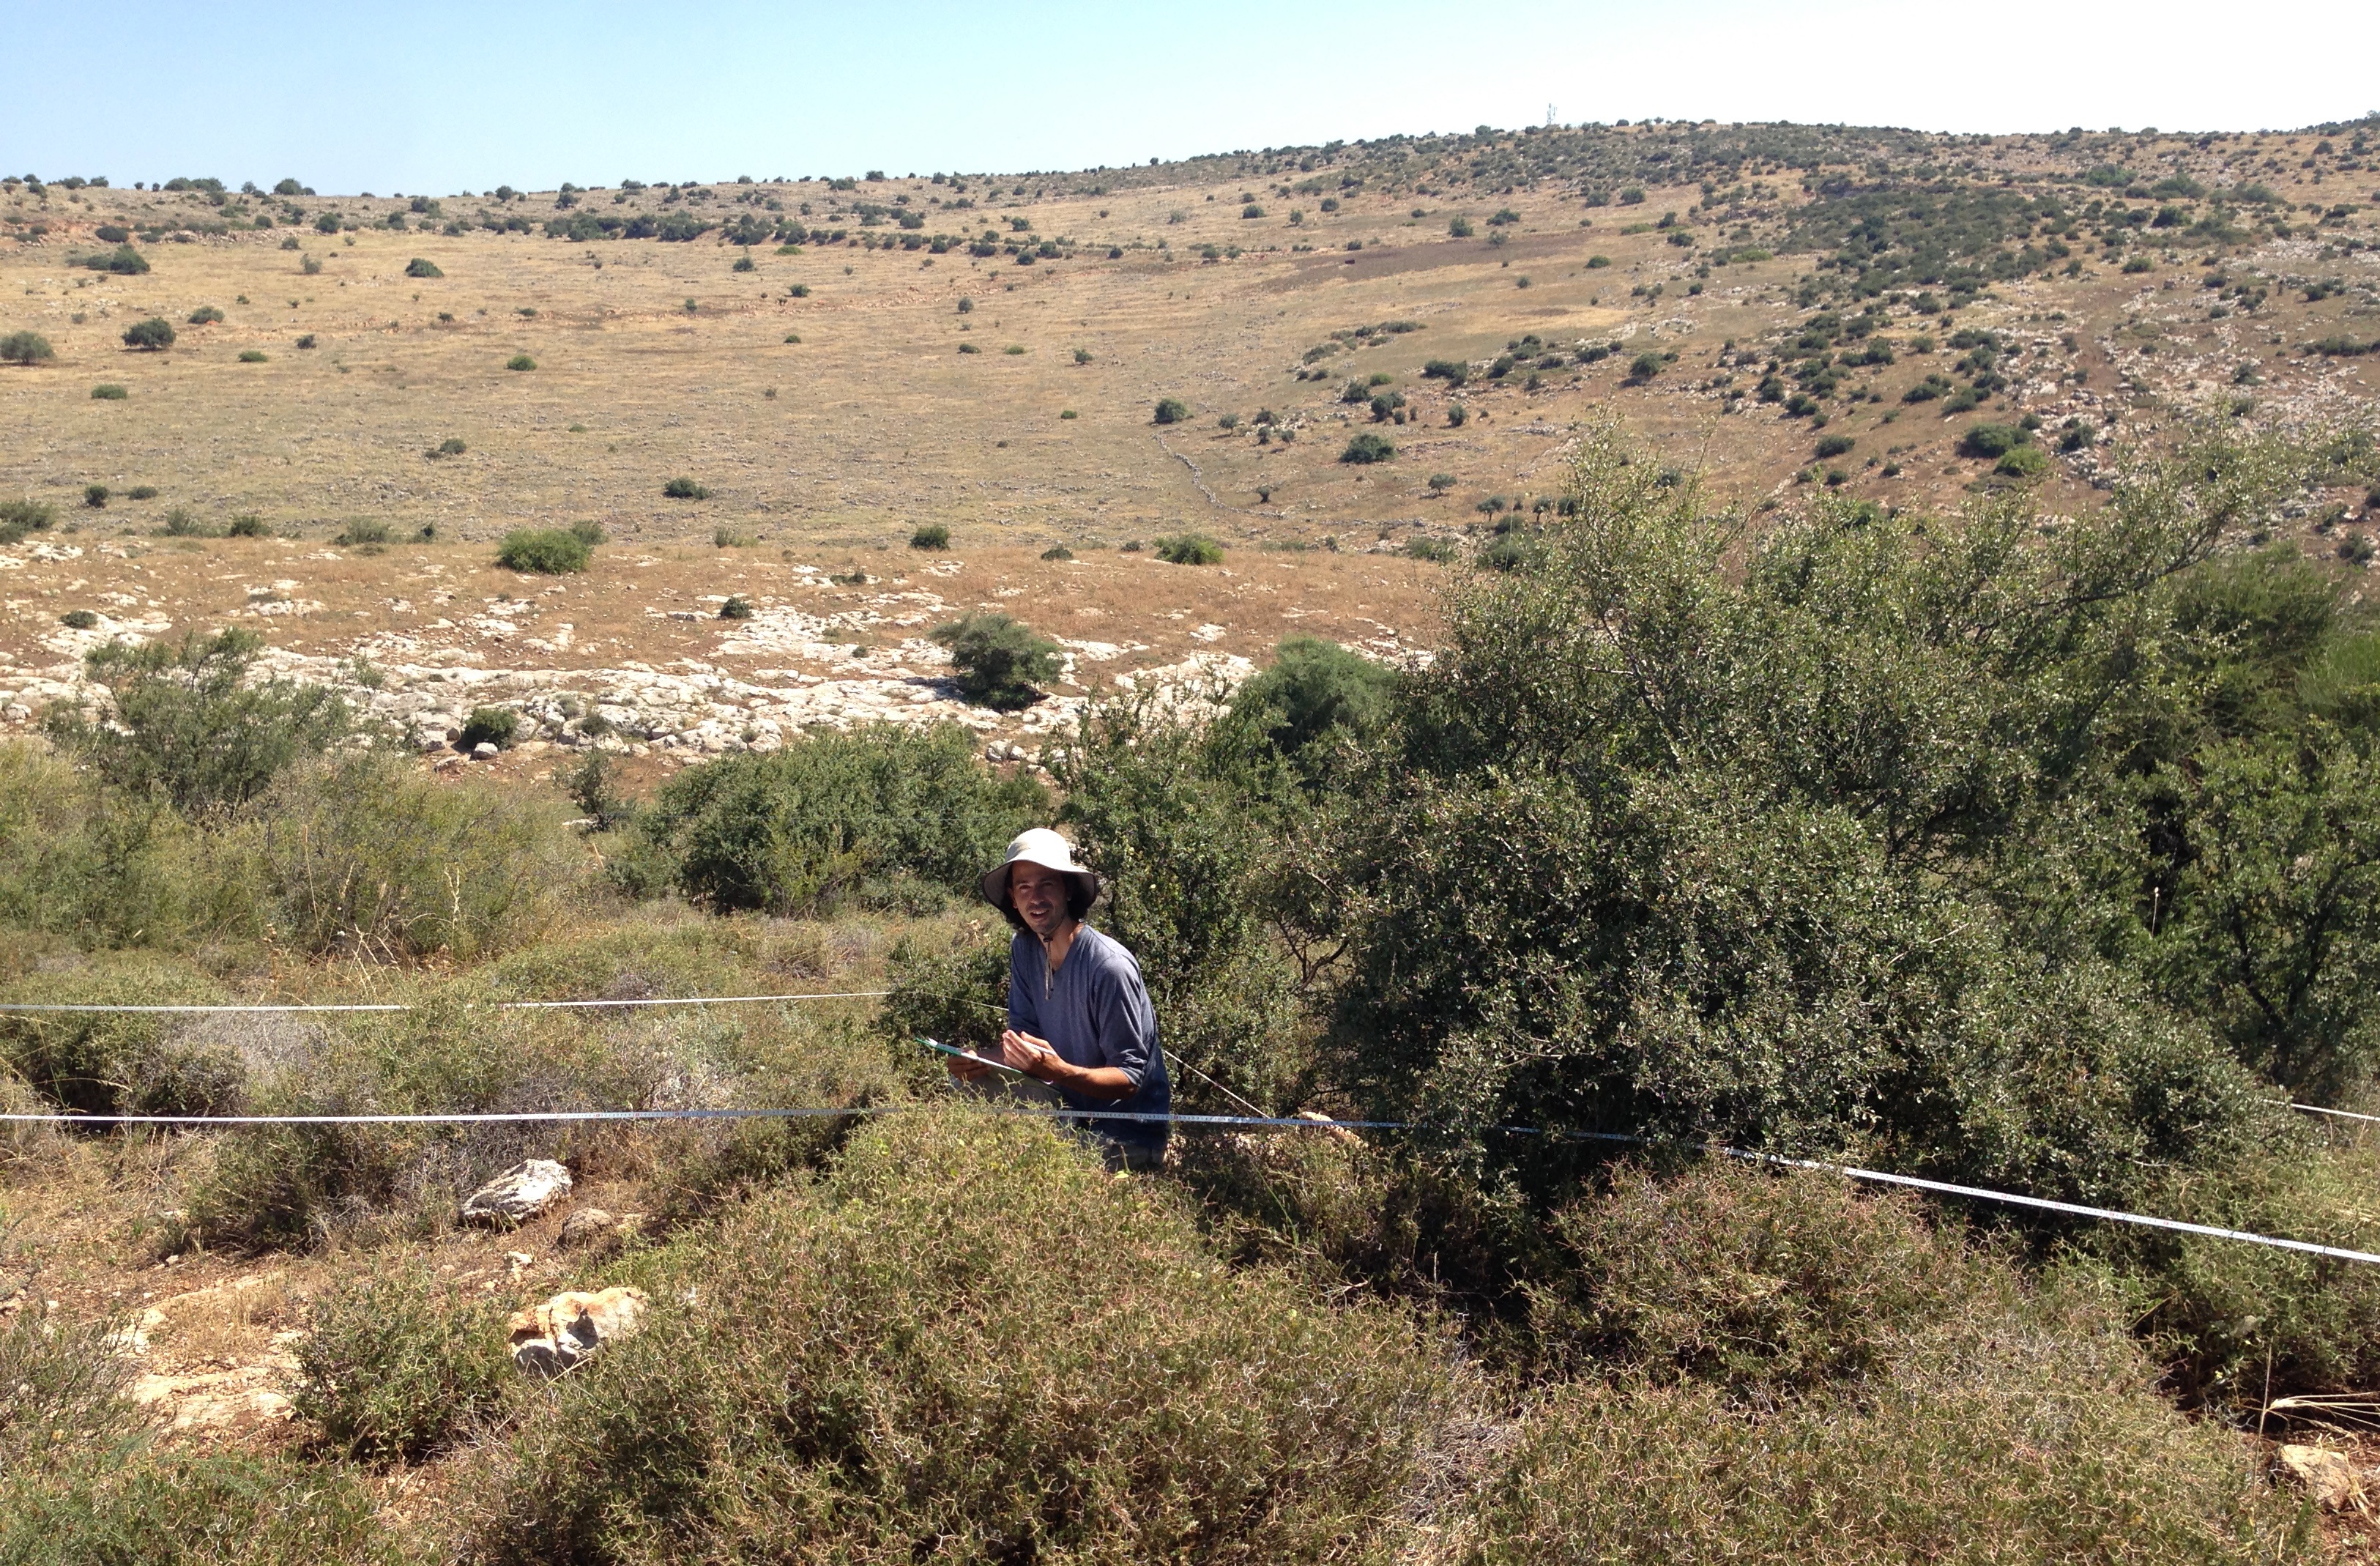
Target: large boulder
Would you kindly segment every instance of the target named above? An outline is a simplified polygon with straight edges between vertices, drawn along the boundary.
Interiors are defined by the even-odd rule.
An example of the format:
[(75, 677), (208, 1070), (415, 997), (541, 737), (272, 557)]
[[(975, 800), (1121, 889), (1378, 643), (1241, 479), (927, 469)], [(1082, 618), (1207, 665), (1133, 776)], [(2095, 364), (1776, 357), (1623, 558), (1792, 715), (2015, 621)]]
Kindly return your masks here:
[(532, 1374), (553, 1376), (568, 1370), (609, 1342), (634, 1332), (642, 1323), (648, 1297), (637, 1288), (620, 1286), (591, 1293), (570, 1292), (558, 1294), (541, 1305), (515, 1313), (507, 1322), (516, 1366)]
[(550, 1159), (530, 1159), (512, 1168), (470, 1195), (462, 1205), (460, 1215), (463, 1222), (511, 1227), (536, 1218), (572, 1189), (572, 1177), (565, 1165)]

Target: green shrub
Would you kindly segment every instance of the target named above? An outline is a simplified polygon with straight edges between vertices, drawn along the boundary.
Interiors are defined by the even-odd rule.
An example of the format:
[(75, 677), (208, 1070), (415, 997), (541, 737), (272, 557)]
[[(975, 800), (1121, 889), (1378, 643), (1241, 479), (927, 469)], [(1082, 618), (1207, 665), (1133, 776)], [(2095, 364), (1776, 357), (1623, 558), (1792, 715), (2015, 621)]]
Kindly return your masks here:
[(100, 483), (91, 483), (84, 487), (83, 496), (85, 507), (95, 509), (103, 509), (111, 497), (111, 491), (107, 485)]
[[(553, 1404), (513, 1437), (503, 1495), (474, 1543), (490, 1563), (609, 1559), (651, 1550), (751, 1560), (801, 1554), (827, 1529), (838, 1553), (860, 1558), (907, 1556), (922, 1537), (955, 1558), (1310, 1560), (1366, 1550), (1416, 1476), (1454, 1402), (1440, 1352), (1390, 1310), (1328, 1306), (1279, 1272), (1232, 1272), (1202, 1246), (1187, 1216), (1147, 1183), (1111, 1180), (1095, 1156), (1041, 1127), (959, 1115), (864, 1126), (819, 1191), (766, 1196), (659, 1259), (656, 1296), (696, 1295), (558, 1388)], [(1118, 1356), (1097, 1322), (1129, 1327), (1135, 1349)], [(867, 1454), (889, 1443), (905, 1454), (896, 1472)], [(1108, 1389), (1093, 1408), (1079, 1389), (1096, 1383)]]
[(310, 333), (302, 334), (297, 339), (294, 346), (300, 350), (312, 349), (317, 346), (315, 334)]
[(1440, 564), (1451, 563), (1460, 557), (1459, 548), (1450, 540), (1423, 536), (1409, 540), (1401, 551), (1406, 557)]
[[(0, 1319), (0, 1380), (10, 1391), (0, 1402), (0, 1476), (37, 1472), (93, 1448), (103, 1451), (137, 1431), (142, 1418), (126, 1395), (138, 1367), (118, 1350), (116, 1323), (50, 1319), (40, 1308), (21, 1308)], [(73, 1448), (65, 1451), (55, 1432), (65, 1432)]]
[(1232, 701), (1235, 710), (1258, 724), (1275, 748), (1293, 758), (1302, 758), (1342, 739), (1363, 744), (1374, 737), (1390, 716), (1396, 680), (1394, 672), (1330, 640), (1294, 636), (1279, 643), (1272, 664), (1242, 686)]
[(1628, 382), (1636, 384), (1647, 383), (1659, 374), (1664, 367), (1664, 360), (1658, 353), (1648, 350), (1636, 356), (1631, 362), (1627, 374)]
[(674, 499), (704, 500), (710, 498), (711, 492), (690, 478), (677, 477), (665, 481), (662, 490), (663, 497)]
[(1346, 464), (1368, 465), (1392, 459), (1396, 449), (1390, 440), (1370, 431), (1362, 431), (1355, 435), (1342, 451), (1338, 460)]
[(293, 1353), (298, 1365), (291, 1400), (293, 1414), (315, 1426), (322, 1441), (346, 1455), (371, 1460), (419, 1460), (463, 1433), (469, 1421), (493, 1410), (515, 1374), (505, 1347), (502, 1311), (483, 1295), (465, 1295), (455, 1284), (417, 1264), (383, 1262), (334, 1281), (313, 1303)]
[(0, 334), (0, 363), (30, 365), (50, 360), (55, 357), (54, 350), (47, 339), (34, 332), (22, 330)]
[(238, 356), (238, 361), (244, 363), (262, 363), (268, 361), (268, 356), (260, 350), (249, 349), (241, 352)]
[(91, 255), (79, 263), (94, 271), (103, 271), (123, 275), (145, 275), (151, 269), (150, 264), (142, 255), (128, 244), (118, 244), (115, 249), (109, 253)]
[(722, 620), (746, 620), (753, 617), (754, 608), (749, 601), (740, 594), (728, 597), (722, 604), (717, 616)]
[(71, 629), (87, 630), (96, 628), (100, 623), (98, 615), (93, 612), (82, 608), (65, 612), (59, 618), (60, 624)]
[(271, 531), (261, 517), (252, 514), (240, 514), (232, 517), (225, 529), (227, 538), (262, 538), (271, 536)]
[(1472, 223), (1467, 217), (1456, 216), (1450, 221), (1449, 233), (1451, 237), (1459, 238), (1473, 237), (1475, 231)]
[(1063, 544), (1052, 546), (1041, 553), (1039, 558), (1046, 562), (1056, 562), (1070, 561), (1075, 558), (1073, 552)]
[(513, 709), (500, 706), (481, 706), (474, 708), (462, 726), (456, 743), (459, 748), (468, 752), (483, 743), (492, 743), (500, 748), (511, 748), (517, 741), (521, 726), (520, 714)]
[(394, 540), (393, 530), (387, 522), (376, 518), (349, 518), (332, 540), (334, 544), (345, 547), (385, 545)]
[(65, 1566), (68, 1562), (141, 1563), (145, 1566), (310, 1566), (329, 1560), (357, 1566), (411, 1566), (420, 1559), (384, 1521), (370, 1491), (341, 1468), (248, 1453), (197, 1455), (135, 1447), (78, 1461), (53, 1475), (17, 1474), (0, 1481), (0, 1560), (34, 1566)]
[(0, 501), (0, 543), (18, 543), (28, 532), (45, 530), (55, 525), (55, 505), (28, 499)]
[[(58, 1108), (86, 1113), (224, 1114), (242, 1108), (247, 1074), (241, 1054), (223, 1035), (151, 1013), (29, 1013), (0, 1016), (0, 1058), (10, 1074)], [(22, 987), (30, 1002), (69, 1004), (107, 997), (121, 1004), (203, 1004), (220, 1000), (220, 989), (177, 964), (140, 959), (105, 965), (95, 973), (34, 976)], [(52, 868), (72, 872), (57, 859)]]
[[(712, 540), (714, 547), (722, 549), (755, 547), (759, 540), (754, 536), (738, 532), (730, 527), (721, 526), (715, 529)], [(867, 579), (862, 575), (857, 581), (863, 582)]]
[(914, 903), (920, 892), (965, 894), (1014, 833), (1039, 819), (1043, 794), (1029, 779), (998, 780), (977, 761), (972, 735), (955, 724), (917, 731), (885, 729), (804, 737), (774, 752), (735, 755), (686, 770), (663, 785), (639, 823), (641, 856), (622, 870), (638, 891), (673, 887), (693, 901), (722, 911), (758, 908), (781, 916), (829, 912), (847, 904), (883, 906)]
[(533, 358), (526, 353), (521, 353), (514, 356), (507, 361), (505, 367), (508, 370), (520, 371), (528, 371), (537, 370), (537, 364)]
[(90, 396), (94, 400), (126, 400), (128, 396), (128, 389), (119, 383), (101, 383), (93, 386)]
[(1431, 359), (1425, 363), (1422, 373), (1426, 377), (1444, 380), (1452, 388), (1459, 388), (1469, 379), (1470, 370), (1466, 361), (1452, 359)]
[(122, 333), (122, 341), (129, 347), (144, 351), (156, 351), (171, 347), (176, 339), (176, 329), (162, 318), (153, 317), (135, 323)]
[(1853, 437), (1839, 433), (1822, 436), (1815, 444), (1815, 455), (1821, 461), (1843, 455), (1852, 450), (1856, 443)]
[(188, 323), (196, 325), (220, 323), (225, 320), (225, 314), (219, 308), (210, 305), (200, 307), (192, 311), (188, 318)]
[(443, 277), (443, 270), (432, 261), (425, 258), (416, 257), (409, 261), (405, 270), (405, 275), (415, 278), (429, 279)]
[(502, 953), (544, 931), (590, 868), (583, 851), (563, 829), (561, 802), (482, 786), (442, 786), (395, 755), (360, 752), (316, 768), (297, 770), (274, 790), (265, 819), (261, 853), (280, 939), (306, 951), (383, 961), (475, 961)]
[(511, 570), (538, 574), (557, 575), (585, 571), (592, 561), (589, 543), (570, 530), (557, 529), (516, 529), (506, 534), (500, 543), (497, 557), (499, 564)]
[(1984, 423), (1970, 427), (1962, 435), (1959, 443), (1960, 454), (1973, 458), (1997, 459), (2031, 442), (2030, 432), (2016, 425)]
[(1538, 1560), (1568, 1540), (1591, 1537), (1609, 1557), (1864, 1563), (1914, 1559), (2264, 1560), (2291, 1556), (2305, 1519), (2264, 1486), (2255, 1462), (2216, 1425), (2191, 1422), (2150, 1390), (2155, 1372), (2127, 1330), (2125, 1297), (2076, 1269), (2036, 1281), (1926, 1223), (1912, 1201), (1865, 1197), (1837, 1177), (1705, 1166), (1666, 1184), (1622, 1171), (1610, 1196), (1562, 1214), (1554, 1229), (1578, 1263), (1536, 1301), (1532, 1327), (1549, 1364), (1585, 1369), (1586, 1378), (1548, 1390), (1475, 1504), (1476, 1560)]
[(1155, 542), (1155, 552), (1160, 560), (1169, 564), (1186, 565), (1207, 565), (1220, 564), (1224, 556), (1223, 547), (1212, 539), (1200, 534), (1185, 533), (1160, 537)]
[(145, 501), (156, 498), (159, 492), (155, 486), (143, 484), (135, 486), (126, 492), (126, 498), (135, 501)]
[(46, 732), (62, 751), (122, 789), (162, 796), (185, 812), (200, 812), (243, 804), (262, 793), (285, 770), (306, 756), (318, 754), (349, 731), (346, 703), (325, 687), (275, 678), (258, 682), (249, 676), (264, 643), (251, 632), (233, 628), (210, 637), (188, 632), (180, 642), (112, 643), (86, 654), (86, 677), (108, 689), (111, 721), (96, 723), (72, 709), (54, 708), (44, 721)]
[(909, 540), (909, 547), (915, 550), (936, 552), (948, 551), (950, 540), (949, 528), (940, 523), (921, 525), (914, 531)]
[(933, 638), (950, 649), (961, 692), (969, 702), (1010, 711), (1028, 706), (1043, 698), (1039, 687), (1056, 679), (1062, 668), (1062, 649), (1006, 614), (979, 611), (935, 630)]
[[(2202, 550), (2289, 483), (2289, 461), (2272, 447), (2201, 444), (2098, 515), (2044, 538), (2020, 488), (1958, 531), (1954, 565), (1941, 531), (1836, 502), (1770, 533), (1739, 574), (1715, 571), (1735, 535), (1682, 483), (1608, 439), (1590, 442), (1574, 468), (1578, 514), (1532, 530), (1528, 566), (1465, 580), (1387, 775), (1410, 781), (1364, 796), (1329, 878), (1339, 899), (1375, 898), (1337, 982), (1330, 1074), (1393, 1086), (1366, 1107), (1439, 1121), (1623, 1125), (1742, 1145), (1832, 1146), (1912, 1171), (2122, 1205), (2160, 1164), (2216, 1165), (2254, 1134), (2255, 1052), (2273, 1050), (2248, 999), (2270, 982), (2222, 959), (2212, 935), (2243, 911), (2257, 976), (2316, 964), (2290, 1048), (2308, 1059), (2332, 1017), (2330, 976), (2296, 909), (2362, 841), (2362, 771), (2339, 771), (2332, 815), (2312, 807), (2316, 786), (2277, 787), (2298, 743), (2273, 751), (2267, 783), (2214, 769), (2205, 751), (2173, 781), (2274, 803), (2251, 832), (2217, 796), (2184, 805), (2193, 855), (2228, 836), (2237, 870), (2100, 861), (2092, 844), (2143, 842), (2163, 807), (2113, 779), (2136, 751), (2081, 715), (2204, 678), (2119, 652), (2157, 621), (2163, 552)], [(2325, 953), (2361, 952), (2372, 903), (2362, 881), (2322, 923)], [(2146, 961), (2142, 876), (2152, 875), (2172, 967)], [(2007, 606), (1987, 634), (1961, 612), (1903, 613), (1941, 594)], [(1900, 732), (1925, 734), (1924, 769), (1869, 771)], [(1483, 1136), (1475, 1156), (1536, 1168), (1534, 1149)], [(1939, 878), (1949, 864), (1991, 865), (1988, 895)], [(1520, 976), (1560, 971), (1559, 1000)], [(1482, 880), (1470, 868), (1490, 856), (1513, 872)], [(2177, 625), (2166, 649), (2204, 644)], [(2279, 874), (2287, 897), (2250, 892)]]
[(1178, 399), (1165, 398), (1156, 404), (1152, 421), (1159, 425), (1168, 425), (1185, 421), (1190, 416), (1188, 407)]
[(468, 446), (460, 438), (449, 437), (434, 447), (428, 449), (424, 455), (434, 459), (464, 455)]
[(2001, 456), (1995, 467), (1995, 472), (2000, 476), (2022, 479), (2038, 478), (2050, 468), (2050, 459), (2038, 446), (2028, 444), (2011, 449)]
[(1454, 474), (1441, 472), (1433, 474), (1427, 480), (1427, 487), (1433, 495), (1442, 494), (1455, 486), (1459, 480)]

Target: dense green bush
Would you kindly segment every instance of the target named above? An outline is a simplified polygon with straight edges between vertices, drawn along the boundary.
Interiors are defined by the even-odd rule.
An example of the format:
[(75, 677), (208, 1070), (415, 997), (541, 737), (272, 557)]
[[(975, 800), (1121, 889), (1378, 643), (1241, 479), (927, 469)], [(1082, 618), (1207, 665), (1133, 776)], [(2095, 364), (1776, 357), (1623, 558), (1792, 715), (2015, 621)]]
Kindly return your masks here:
[[(2171, 809), (2143, 758), (2197, 742), (2187, 686), (2112, 648), (2139, 644), (2136, 616), (2172, 613), (2171, 585), (2291, 480), (2286, 453), (2210, 443), (2119, 490), (2108, 510), (2043, 538), (2022, 492), (1980, 504), (1959, 528), (1915, 533), (1842, 502), (1769, 534), (1739, 574), (1720, 566), (1735, 535), (1682, 485), (1605, 441), (1579, 459), (1576, 515), (1536, 528), (1531, 567), (1463, 578), (1450, 599), (1447, 648), (1426, 675), (1331, 880), (1356, 917), (1333, 1035), (1334, 1072), (1378, 1111), (1445, 1123), (1605, 1125), (1776, 1147), (1827, 1147), (1989, 1184), (2120, 1200), (2163, 1162), (2221, 1163), (2255, 1137), (2257, 1083), (2205, 1018), (2160, 1006), (2149, 943), (2184, 941), (2208, 903), (2187, 884), (2221, 815)], [(2349, 973), (2371, 901), (2355, 882), (2317, 972)], [(2245, 998), (2250, 976), (2200, 956), (2191, 977)], [(2261, 960), (2286, 963), (2280, 929), (2254, 936)], [(1481, 1156), (1530, 1159), (1533, 1149), (1482, 1140)], [(2323, 864), (2289, 858), (2311, 891)], [(2320, 1038), (2320, 1005), (2300, 1026)]]
[(645, 1329), (559, 1386), (552, 1405), (512, 1437), (502, 1499), (477, 1532), (476, 1554), (491, 1563), (580, 1560), (691, 1551), (724, 1559), (799, 1556), (828, 1537), (838, 1555), (908, 1557), (922, 1537), (957, 1558), (1310, 1560), (1369, 1554), (1454, 1409), (1453, 1392), (1437, 1348), (1390, 1310), (1330, 1306), (1280, 1273), (1224, 1269), (1160, 1187), (1109, 1178), (1095, 1155), (1043, 1127), (964, 1115), (880, 1122), (862, 1128), (820, 1189), (766, 1196), (656, 1260), (649, 1287), (674, 1303)]
[(135, 323), (122, 333), (122, 341), (129, 347), (145, 351), (155, 351), (171, 347), (176, 339), (176, 328), (161, 318), (153, 317)]
[(1533, 1561), (1591, 1550), (1604, 1560), (1700, 1559), (1861, 1566), (1914, 1560), (2261, 1562), (2297, 1558), (2310, 1542), (2311, 1519), (2297, 1501), (2274, 1495), (2252, 1456), (2220, 1426), (2191, 1422), (2148, 1390), (2155, 1371), (2126, 1332), (2124, 1296), (2071, 1273), (2028, 1285), (2008, 1266), (1972, 1256), (1894, 1206), (1856, 1201), (1810, 1177), (1766, 1192), (1740, 1175), (1625, 1192), (1572, 1232), (1601, 1286), (1592, 1317), (1619, 1353), (1596, 1378), (1548, 1388), (1480, 1493), (1468, 1530), (1476, 1563)]
[(1161, 536), (1155, 542), (1155, 552), (1160, 560), (1174, 564), (1203, 565), (1220, 564), (1224, 553), (1222, 546), (1212, 539), (1199, 534), (1184, 533)]
[(515, 571), (555, 575), (585, 571), (591, 562), (591, 552), (588, 542), (572, 531), (562, 529), (516, 529), (506, 534), (498, 549), (498, 564)]
[(426, 258), (415, 257), (409, 261), (405, 270), (405, 275), (415, 278), (428, 279), (443, 277), (443, 270)]
[(948, 528), (941, 523), (921, 525), (913, 533), (909, 540), (909, 547), (915, 550), (933, 552), (945, 552), (949, 549), (950, 536)]
[(331, 1560), (345, 1566), (419, 1566), (423, 1557), (390, 1529), (369, 1487), (342, 1468), (275, 1456), (176, 1453), (138, 1447), (80, 1459), (55, 1475), (11, 1474), (0, 1478), (0, 1560), (14, 1566), (67, 1566), (71, 1563), (141, 1563), (145, 1566), (313, 1566)]
[(261, 794), (283, 771), (303, 757), (321, 752), (349, 731), (349, 713), (343, 700), (327, 688), (277, 678), (255, 682), (250, 672), (264, 645), (253, 633), (233, 628), (209, 637), (188, 632), (180, 642), (110, 643), (86, 654), (86, 676), (107, 690), (112, 710), (103, 722), (67, 707), (53, 707), (44, 722), (52, 742), (122, 791), (160, 795), (183, 812), (199, 813), (241, 805)]
[(341, 546), (353, 547), (386, 544), (393, 540), (394, 531), (386, 521), (376, 518), (357, 517), (348, 519), (333, 538), (333, 542)]
[(1182, 422), (1189, 418), (1189, 410), (1185, 404), (1176, 399), (1168, 398), (1160, 400), (1156, 404), (1152, 421), (1160, 426)]
[(28, 499), (17, 499), (0, 502), (0, 544), (19, 542), (27, 533), (47, 529), (55, 524), (55, 505)]
[(55, 357), (54, 350), (47, 339), (33, 332), (21, 330), (0, 335), (0, 363), (29, 365), (48, 361)]
[(1396, 677), (1392, 671), (1334, 642), (1308, 637), (1292, 637), (1279, 644), (1271, 665), (1242, 686), (1233, 698), (1234, 709), (1261, 725), (1269, 743), (1285, 756), (1302, 759), (1342, 740), (1363, 745), (1376, 736), (1390, 717)]
[(1395, 454), (1395, 446), (1389, 439), (1369, 431), (1362, 431), (1354, 436), (1340, 455), (1339, 461), (1345, 464), (1368, 465), (1391, 459)]
[(395, 755), (362, 752), (292, 774), (268, 800), (261, 852), (280, 938), (303, 950), (390, 961), (482, 960), (529, 940), (547, 929), (592, 866), (563, 830), (561, 802), (494, 788), (441, 786)]
[(710, 498), (711, 492), (690, 478), (677, 477), (666, 480), (662, 488), (662, 493), (666, 498), (701, 500)]
[(1960, 438), (1959, 448), (1961, 455), (1974, 458), (1997, 459), (2031, 442), (2030, 433), (2018, 426), (1983, 422), (1971, 427)]
[(211, 324), (223, 322), (225, 319), (225, 312), (219, 308), (208, 304), (194, 310), (188, 318), (188, 324)]
[(1012, 836), (1039, 818), (1042, 791), (1027, 779), (997, 779), (976, 759), (972, 734), (954, 724), (918, 731), (895, 728), (805, 737), (775, 752), (737, 754), (686, 770), (663, 786), (638, 824), (642, 853), (628, 856), (620, 871), (638, 891), (677, 890), (692, 900), (721, 910), (757, 908), (778, 914), (829, 912), (846, 904), (897, 906), (968, 892)]
[(120, 383), (100, 383), (93, 386), (91, 395), (91, 400), (128, 400), (128, 389)]
[(1063, 649), (1006, 614), (981, 610), (935, 630), (933, 638), (950, 650), (962, 695), (971, 702), (1010, 711), (1029, 706), (1042, 698), (1041, 687), (1055, 680), (1061, 672)]
[(507, 749), (516, 742), (521, 729), (520, 714), (513, 709), (501, 706), (482, 706), (474, 708), (462, 726), (456, 744), (467, 752), (482, 743), (491, 743)]
[(514, 1376), (503, 1332), (504, 1313), (484, 1295), (465, 1295), (456, 1285), (420, 1266), (391, 1261), (340, 1278), (313, 1301), (294, 1351), (297, 1365), (291, 1402), (295, 1415), (313, 1426), (323, 1442), (347, 1455), (374, 1460), (418, 1460), (459, 1435), (470, 1419), (492, 1410)]
[(538, 367), (536, 360), (527, 353), (518, 353), (508, 359), (505, 366), (508, 370), (520, 371), (535, 370)]

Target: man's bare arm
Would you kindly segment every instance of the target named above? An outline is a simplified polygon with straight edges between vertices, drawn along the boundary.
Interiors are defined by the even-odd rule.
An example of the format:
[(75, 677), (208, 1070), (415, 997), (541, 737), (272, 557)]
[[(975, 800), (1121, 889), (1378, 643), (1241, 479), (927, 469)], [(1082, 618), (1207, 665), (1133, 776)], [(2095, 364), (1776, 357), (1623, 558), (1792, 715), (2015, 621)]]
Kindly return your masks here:
[(1002, 1040), (1003, 1061), (1035, 1079), (1088, 1099), (1117, 1100), (1132, 1097), (1138, 1086), (1127, 1072), (1116, 1067), (1080, 1067), (1065, 1062), (1043, 1039), (1011, 1030), (1003, 1033)]

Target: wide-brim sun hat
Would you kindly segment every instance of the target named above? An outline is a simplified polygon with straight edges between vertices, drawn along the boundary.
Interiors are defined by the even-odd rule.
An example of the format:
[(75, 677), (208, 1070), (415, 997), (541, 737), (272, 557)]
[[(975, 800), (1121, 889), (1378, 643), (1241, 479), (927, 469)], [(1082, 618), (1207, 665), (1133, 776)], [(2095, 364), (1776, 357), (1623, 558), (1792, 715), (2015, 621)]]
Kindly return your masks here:
[(984, 899), (997, 908), (1010, 908), (1010, 877), (1013, 867), (1020, 863), (1033, 864), (1068, 875), (1084, 890), (1086, 905), (1096, 901), (1101, 888), (1099, 875), (1075, 858), (1073, 845), (1058, 832), (1043, 827), (1026, 830), (1011, 842), (1004, 860), (981, 877), (980, 887)]

